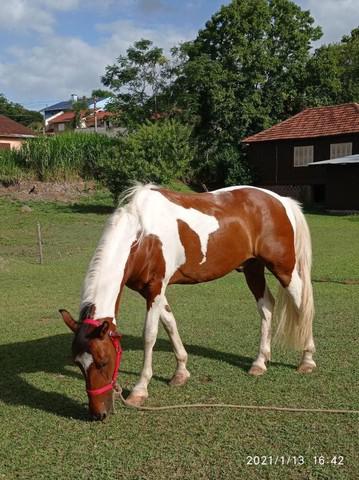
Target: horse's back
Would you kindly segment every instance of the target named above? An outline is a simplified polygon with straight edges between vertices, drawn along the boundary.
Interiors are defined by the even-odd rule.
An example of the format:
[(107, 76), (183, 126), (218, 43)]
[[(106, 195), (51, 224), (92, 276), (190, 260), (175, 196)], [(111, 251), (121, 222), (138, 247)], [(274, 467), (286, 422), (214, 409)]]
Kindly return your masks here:
[(261, 258), (267, 263), (276, 258), (293, 256), (293, 228), (288, 212), (289, 208), (282, 197), (267, 191), (252, 187), (234, 187), (198, 194), (173, 192), (165, 189), (152, 187), (143, 189), (137, 199), (137, 210), (145, 237), (149, 235), (157, 237), (161, 246), (166, 266), (166, 278), (171, 283), (196, 283), (218, 278), (239, 267), (252, 258)]

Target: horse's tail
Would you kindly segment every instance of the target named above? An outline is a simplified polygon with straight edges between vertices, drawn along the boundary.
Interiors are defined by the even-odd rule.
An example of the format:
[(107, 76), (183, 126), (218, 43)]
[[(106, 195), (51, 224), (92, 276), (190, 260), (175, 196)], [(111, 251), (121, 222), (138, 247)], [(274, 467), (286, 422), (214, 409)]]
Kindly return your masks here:
[(296, 349), (304, 350), (307, 345), (308, 339), (312, 338), (312, 325), (314, 314), (314, 305), (311, 278), (312, 253), (310, 232), (306, 220), (299, 204), (294, 200), (286, 197), (286, 202), (293, 215), (295, 223), (295, 232), (294, 243), (296, 259), (296, 264), (292, 274), (291, 288), (284, 288), (280, 286), (277, 300), (275, 308), (275, 317), (277, 324), (277, 330), (274, 338), (281, 344)]

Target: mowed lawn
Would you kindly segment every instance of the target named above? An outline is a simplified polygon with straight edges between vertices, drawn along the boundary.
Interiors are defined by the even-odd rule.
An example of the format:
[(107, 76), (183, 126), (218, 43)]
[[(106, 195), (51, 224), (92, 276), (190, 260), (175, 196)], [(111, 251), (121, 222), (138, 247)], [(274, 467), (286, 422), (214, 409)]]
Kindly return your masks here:
[[(103, 200), (96, 198), (77, 205), (33, 203), (31, 213), (22, 213), (20, 203), (0, 199), (0, 479), (243, 479), (356, 479), (359, 468), (359, 414), (291, 413), (213, 409), (177, 410), (157, 413), (133, 411), (118, 404), (116, 413), (103, 423), (88, 422), (84, 382), (78, 368), (72, 365), (70, 354), (71, 336), (57, 311), (66, 307), (77, 317), (81, 285), (90, 259), (110, 210)], [(183, 388), (171, 388), (166, 384), (174, 371), (175, 361), (165, 332), (161, 328), (154, 355), (154, 376), (150, 385), (148, 405), (163, 405), (200, 402), (251, 404), (302, 407), (359, 409), (358, 347), (359, 343), (359, 217), (308, 214), (314, 245), (314, 289), (316, 306), (315, 331), (318, 369), (312, 375), (300, 376), (295, 370), (299, 355), (274, 349), (272, 362), (266, 376), (253, 378), (246, 374), (259, 344), (259, 320), (255, 303), (248, 290), (242, 274), (234, 273), (218, 281), (202, 285), (169, 287), (168, 297), (178, 322), (181, 335), (189, 354), (190, 382)], [(142, 362), (142, 331), (145, 303), (136, 293), (126, 290), (118, 326), (123, 334), (124, 353), (119, 380), (125, 389), (130, 389), (138, 377)], [(38, 220), (42, 225), (45, 265), (37, 264), (36, 227)], [(276, 283), (268, 276), (274, 289)]]

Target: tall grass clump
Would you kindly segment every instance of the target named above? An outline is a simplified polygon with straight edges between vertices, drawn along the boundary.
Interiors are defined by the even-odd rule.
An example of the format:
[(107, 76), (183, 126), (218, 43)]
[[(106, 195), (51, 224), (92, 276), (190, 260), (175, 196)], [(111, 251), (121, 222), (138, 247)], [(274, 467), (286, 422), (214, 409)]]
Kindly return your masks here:
[(117, 140), (101, 135), (70, 132), (60, 135), (49, 137), (44, 136), (31, 139), (25, 143), (19, 151), (18, 163), (26, 170), (33, 172), (38, 179), (42, 181), (56, 181), (69, 180), (79, 178), (88, 179), (96, 177), (96, 173), (98, 158), (110, 147), (116, 144)]
[(18, 165), (16, 151), (10, 150), (0, 150), (0, 183), (6, 185), (10, 185), (18, 183), (23, 179), (26, 175), (23, 169)]

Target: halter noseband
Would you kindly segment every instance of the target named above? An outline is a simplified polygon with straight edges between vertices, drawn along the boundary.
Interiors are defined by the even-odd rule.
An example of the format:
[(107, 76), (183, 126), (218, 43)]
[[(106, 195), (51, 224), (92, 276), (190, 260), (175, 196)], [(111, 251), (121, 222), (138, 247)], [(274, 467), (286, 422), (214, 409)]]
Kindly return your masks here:
[[(115, 366), (113, 374), (111, 383), (108, 384), (103, 387), (95, 389), (86, 389), (89, 396), (95, 396), (103, 394), (111, 390), (116, 390), (116, 383), (122, 354), (122, 350), (120, 342), (121, 335), (116, 332), (109, 331), (108, 334), (111, 340), (116, 352), (116, 357)], [(97, 320), (91, 319), (85, 319), (82, 323), (93, 326), (98, 327), (102, 325), (102, 322)]]

